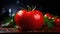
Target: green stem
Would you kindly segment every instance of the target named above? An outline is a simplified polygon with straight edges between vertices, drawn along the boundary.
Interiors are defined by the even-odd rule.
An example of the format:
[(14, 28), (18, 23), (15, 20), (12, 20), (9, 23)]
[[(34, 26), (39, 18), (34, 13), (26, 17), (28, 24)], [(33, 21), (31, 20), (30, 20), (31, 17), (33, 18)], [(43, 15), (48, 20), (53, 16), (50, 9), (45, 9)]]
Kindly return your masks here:
[(36, 6), (29, 7), (31, 6), (27, 5), (27, 10), (30, 11), (34, 11), (36, 8)]
[(36, 6), (33, 7), (32, 5), (32, 10), (33, 12), (36, 8)]
[(27, 6), (27, 10), (30, 11), (31, 11), (31, 8), (28, 4)]

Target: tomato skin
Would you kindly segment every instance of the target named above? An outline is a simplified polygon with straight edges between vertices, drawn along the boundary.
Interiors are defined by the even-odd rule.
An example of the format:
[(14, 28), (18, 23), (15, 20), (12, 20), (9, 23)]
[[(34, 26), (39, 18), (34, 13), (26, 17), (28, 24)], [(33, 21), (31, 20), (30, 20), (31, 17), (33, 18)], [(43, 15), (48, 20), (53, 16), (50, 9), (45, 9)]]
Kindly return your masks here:
[(52, 19), (53, 16), (49, 13), (45, 13), (47, 14), (43, 15), (49, 19)]
[(56, 25), (56, 26), (60, 27), (60, 18), (55, 18), (54, 21)]
[(28, 29), (38, 29), (42, 27), (44, 23), (44, 18), (41, 12), (37, 10), (27, 12), (27, 10), (19, 10), (21, 11), (17, 12), (14, 18), (16, 23), (19, 27), (23, 27), (22, 28), (27, 30)]

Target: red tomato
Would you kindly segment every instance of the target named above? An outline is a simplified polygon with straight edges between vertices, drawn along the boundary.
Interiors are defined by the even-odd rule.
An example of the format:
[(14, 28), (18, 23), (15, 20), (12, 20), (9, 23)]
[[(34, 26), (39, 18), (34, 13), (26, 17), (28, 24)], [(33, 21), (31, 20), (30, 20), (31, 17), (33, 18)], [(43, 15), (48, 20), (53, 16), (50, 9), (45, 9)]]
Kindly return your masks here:
[(30, 11), (29, 12), (26, 10), (21, 10), (17, 12), (14, 18), (17, 25), (20, 27), (20, 26), (24, 29), (38, 29), (42, 27), (44, 23), (44, 19), (43, 15), (40, 11), (36, 10)]
[(54, 21), (56, 25), (56, 26), (60, 26), (60, 18), (55, 18)]
[(53, 16), (49, 13), (45, 13), (47, 14), (43, 15), (49, 19), (52, 19)]
[(53, 20), (58, 17), (53, 16), (52, 18)]

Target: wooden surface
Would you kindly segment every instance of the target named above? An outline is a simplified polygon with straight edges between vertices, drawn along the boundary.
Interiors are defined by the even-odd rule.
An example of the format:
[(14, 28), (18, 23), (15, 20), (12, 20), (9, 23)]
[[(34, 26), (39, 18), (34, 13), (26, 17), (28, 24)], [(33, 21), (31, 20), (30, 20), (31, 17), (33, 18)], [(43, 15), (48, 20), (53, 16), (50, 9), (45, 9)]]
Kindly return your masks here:
[(19, 32), (19, 30), (14, 28), (0, 28), (0, 33), (15, 33)]
[(46, 27), (42, 30), (38, 30), (26, 31), (20, 31), (19, 29), (11, 28), (0, 28), (0, 33), (17, 33), (28, 32), (60, 32), (60, 27), (55, 27), (51, 29), (49, 29)]

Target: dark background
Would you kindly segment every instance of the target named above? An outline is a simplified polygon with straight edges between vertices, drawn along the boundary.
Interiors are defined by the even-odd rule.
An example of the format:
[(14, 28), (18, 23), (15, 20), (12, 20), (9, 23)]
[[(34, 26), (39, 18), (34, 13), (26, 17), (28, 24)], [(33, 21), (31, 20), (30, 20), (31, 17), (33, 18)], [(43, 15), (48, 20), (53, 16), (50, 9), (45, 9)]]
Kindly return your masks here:
[[(55, 1), (50, 0), (49, 2), (49, 0), (45, 1), (41, 0), (0, 0), (0, 15), (1, 17), (0, 18), (3, 18), (10, 15), (7, 14), (9, 14), (8, 9), (11, 8), (13, 13), (18, 11), (22, 8), (19, 7), (24, 7), (28, 5), (34, 5), (38, 8), (35, 9), (41, 10), (41, 12), (47, 13), (48, 12), (54, 15), (56, 15), (60, 16), (60, 3), (59, 5), (60, 1), (54, 0)], [(3, 11), (2, 7), (3, 9), (4, 7), (6, 12), (4, 13), (2, 13), (2, 9)], [(16, 2), (19, 1), (19, 3)], [(5, 16), (2, 16), (3, 15)]]

